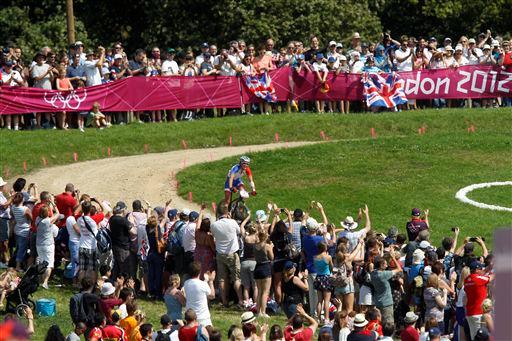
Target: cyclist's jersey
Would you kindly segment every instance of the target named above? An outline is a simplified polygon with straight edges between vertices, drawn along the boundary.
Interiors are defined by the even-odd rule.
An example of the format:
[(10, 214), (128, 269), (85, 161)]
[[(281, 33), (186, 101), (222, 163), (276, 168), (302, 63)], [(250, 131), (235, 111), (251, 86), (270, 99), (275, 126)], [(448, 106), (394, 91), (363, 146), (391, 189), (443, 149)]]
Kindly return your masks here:
[(229, 178), (233, 175), (234, 175), (233, 182), (242, 180), (242, 177), (244, 173), (245, 172), (249, 178), (252, 174), (251, 170), (249, 166), (246, 167), (245, 171), (244, 170), (240, 164), (235, 164), (230, 170), (227, 175), (227, 179), (229, 180)]

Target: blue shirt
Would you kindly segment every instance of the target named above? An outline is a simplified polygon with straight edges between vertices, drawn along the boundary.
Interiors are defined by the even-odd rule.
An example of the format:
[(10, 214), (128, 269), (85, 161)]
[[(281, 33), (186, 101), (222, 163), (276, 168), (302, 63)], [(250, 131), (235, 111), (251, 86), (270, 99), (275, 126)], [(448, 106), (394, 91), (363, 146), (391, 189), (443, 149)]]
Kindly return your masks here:
[(393, 306), (393, 300), (392, 293), (389, 281), (393, 276), (393, 271), (385, 270), (383, 271), (379, 270), (374, 270), (370, 275), (372, 283), (374, 287), (374, 299), (376, 307), (380, 309), (389, 306)]
[(318, 253), (318, 249), (317, 247), (318, 243), (324, 240), (323, 236), (311, 235), (307, 234), (304, 238), (303, 243), (303, 250), (305, 255), (306, 263), (306, 267), (309, 273), (317, 273), (314, 264), (314, 258)]
[(85, 77), (85, 71), (83, 67), (84, 66), (79, 65), (77, 66), (71, 65), (67, 67), (67, 76), (68, 78), (79, 77)]
[(331, 274), (328, 261), (323, 258), (319, 259), (314, 259), (314, 266), (317, 272), (317, 275), (321, 275), (328, 276)]

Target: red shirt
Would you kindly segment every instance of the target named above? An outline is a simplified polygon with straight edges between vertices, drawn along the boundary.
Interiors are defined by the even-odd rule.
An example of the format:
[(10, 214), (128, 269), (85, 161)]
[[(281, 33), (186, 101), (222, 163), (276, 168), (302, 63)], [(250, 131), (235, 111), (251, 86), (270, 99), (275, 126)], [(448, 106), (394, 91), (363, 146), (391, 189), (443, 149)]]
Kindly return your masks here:
[(467, 299), (466, 310), (466, 315), (469, 316), (479, 315), (483, 314), (482, 305), (483, 300), (487, 297), (487, 285), (490, 280), (489, 276), (473, 273), (468, 276), (464, 282), (464, 290), (466, 294)]
[(366, 326), (366, 330), (372, 331), (376, 331), (377, 332), (379, 336), (383, 336), (382, 326), (380, 322), (377, 320), (371, 320), (373, 321), (369, 321), (368, 325)]
[(102, 311), (107, 318), (107, 322), (110, 323), (111, 321), (111, 313), (113, 308), (122, 304), (123, 304), (123, 300), (116, 298), (109, 298), (103, 299), (103, 297), (100, 301), (100, 307)]
[(402, 341), (419, 341), (419, 333), (414, 327), (414, 325), (409, 325), (400, 333), (400, 337)]
[(197, 329), (199, 325), (197, 325), (193, 327), (187, 327), (185, 326), (180, 328), (178, 332), (178, 336), (180, 341), (195, 341), (197, 336)]
[[(39, 216), (42, 206), (46, 206), (45, 205), (44, 203), (38, 203), (33, 207), (32, 211), (32, 215), (33, 219), (32, 218), (31, 226), (30, 230), (33, 232), (37, 232), (37, 227), (35, 223), (37, 217)], [(49, 217), (52, 217), (53, 215), (53, 210), (49, 209)]]
[(105, 216), (103, 212), (99, 212), (95, 214), (91, 216), (90, 216), (92, 220), (96, 222), (96, 224), (100, 224), (100, 222), (104, 220)]
[(64, 219), (59, 222), (58, 225), (60, 227), (65, 226), (66, 218), (74, 214), (73, 213), (74, 208), (77, 204), (77, 201), (71, 194), (67, 192), (63, 192), (55, 197), (55, 202), (58, 209), (60, 213), (64, 215)]
[(100, 328), (96, 327), (94, 327), (94, 328), (90, 330), (89, 337), (88, 339), (92, 341), (97, 341), (102, 340), (102, 331)]
[(512, 51), (507, 53), (504, 56), (503, 65), (508, 72), (512, 72)]
[(308, 327), (304, 328), (300, 331), (296, 333), (293, 332), (293, 327), (291, 326), (287, 326), (284, 331), (284, 336), (286, 341), (311, 341), (314, 333), (312, 329)]
[(103, 328), (102, 329), (102, 333), (103, 341), (127, 341), (128, 339), (124, 331), (121, 327), (114, 325), (108, 325)]

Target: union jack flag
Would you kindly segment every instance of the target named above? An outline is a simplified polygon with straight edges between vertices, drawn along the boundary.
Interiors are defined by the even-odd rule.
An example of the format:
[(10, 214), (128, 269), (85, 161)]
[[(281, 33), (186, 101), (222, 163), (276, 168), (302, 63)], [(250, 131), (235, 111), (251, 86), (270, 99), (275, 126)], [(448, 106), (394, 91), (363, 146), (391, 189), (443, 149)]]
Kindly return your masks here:
[(267, 72), (262, 73), (254, 75), (249, 75), (245, 76), (246, 85), (251, 93), (260, 98), (261, 98), (267, 102), (272, 102), (273, 103), (277, 101), (277, 96), (270, 77)]
[(398, 74), (394, 73), (385, 74), (384, 76), (376, 73), (365, 73), (362, 80), (364, 84), (364, 94), (368, 107), (379, 107), (392, 108), (398, 105), (407, 103), (407, 99), (404, 92), (404, 81)]

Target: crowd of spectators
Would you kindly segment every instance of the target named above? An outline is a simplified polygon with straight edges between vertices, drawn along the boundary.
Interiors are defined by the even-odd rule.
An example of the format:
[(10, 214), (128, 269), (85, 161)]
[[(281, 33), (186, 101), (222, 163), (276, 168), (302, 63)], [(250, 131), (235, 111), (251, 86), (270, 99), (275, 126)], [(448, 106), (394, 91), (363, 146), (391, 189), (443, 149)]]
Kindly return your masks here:
[[(512, 72), (512, 54), (511, 41), (499, 36), (495, 37), (488, 31), (473, 38), (462, 36), (457, 40), (447, 37), (438, 42), (437, 37), (421, 38), (403, 36), (395, 40), (386, 32), (378, 42), (366, 42), (357, 31), (353, 34), (349, 45), (345, 46), (340, 42), (330, 41), (324, 46), (315, 35), (311, 37), (307, 47), (302, 41), (292, 41), (280, 48), (276, 47), (272, 38), (257, 46), (235, 39), (225, 48), (220, 49), (214, 44), (202, 43), (197, 50), (167, 48), (163, 53), (157, 45), (148, 52), (138, 48), (132, 55), (128, 55), (119, 41), (107, 49), (101, 46), (94, 50), (87, 48), (79, 41), (70, 45), (67, 51), (54, 52), (50, 47), (44, 47), (31, 59), (24, 56), (21, 47), (5, 47), (0, 58), (2, 85), (19, 86), (29, 86), (46, 89), (69, 90), (106, 83), (133, 76), (143, 77), (168, 76), (212, 76), (217, 75), (230, 76), (255, 74), (282, 67), (291, 67), (298, 72), (315, 72), (320, 80), (324, 80), (328, 72), (343, 73), (382, 72), (448, 68), (469, 65), (496, 65)], [(0, 116), (0, 125), (6, 129), (55, 128), (67, 129), (72, 126), (83, 130), (84, 126), (106, 127), (113, 123), (175, 121), (179, 119), (193, 119), (211, 115), (221, 116), (226, 113), (226, 109), (206, 110), (197, 109), (180, 111), (163, 109), (154, 111), (104, 114), (98, 115), (99, 110), (88, 112), (73, 113), (72, 118), (64, 112), (54, 114), (42, 113)], [(366, 109), (361, 103), (352, 103), (352, 110), (349, 101), (322, 103), (297, 103), (291, 100), (287, 103), (278, 103), (272, 107), (248, 105), (237, 111), (245, 113), (267, 113), (272, 110), (285, 111), (347, 112)], [(418, 104), (413, 100), (405, 108), (457, 106), (463, 105), (488, 107), (512, 104), (511, 98), (474, 101), (468, 100), (452, 101), (438, 100)]]
[[(108, 340), (221, 340), (226, 333), (213, 323), (212, 301), (240, 312), (240, 321), (229, 329), (228, 340), (312, 340), (317, 334), (319, 340), (353, 341), (389, 340), (398, 337), (405, 341), (433, 340), (489, 340), (494, 329), (492, 288), (494, 281), (493, 258), (483, 238), (471, 236), (461, 239), (459, 227), (447, 230), (440, 244), (434, 245), (429, 237), (433, 228), (429, 221), (429, 210), (412, 209), (409, 221), (397, 214), (397, 222), (404, 228), (390, 227), (387, 233), (377, 232), (372, 224), (369, 207), (360, 208), (354, 218), (348, 215), (339, 224), (329, 221), (321, 203), (313, 201), (309, 207), (291, 210), (272, 203), (246, 216), (231, 215), (228, 205), (221, 201), (214, 216), (209, 216), (203, 204), (199, 212), (174, 208), (171, 201), (155, 208), (147, 201), (135, 200), (130, 210), (122, 200), (113, 205), (92, 195), (83, 194), (71, 184), (66, 185), (64, 192), (55, 196), (20, 178), (13, 183), (11, 192), (4, 193), (7, 183), (0, 178), (0, 207), (1, 267), (10, 268), (0, 276), (1, 301), (14, 289), (12, 284), (31, 264), (47, 262), (48, 267), (41, 280), (41, 290), (49, 289), (52, 270), (60, 267), (79, 291), (70, 298), (69, 312), (75, 326), (73, 332), (63, 325), (36, 333), (48, 333), (47, 340), (64, 340), (63, 332), (70, 333), (67, 340)], [(149, 298), (168, 312), (161, 317), (161, 328), (150, 324), (137, 302)], [(268, 325), (270, 315), (284, 314), (289, 319), (286, 325)], [(10, 324), (21, 324), (10, 313), (0, 328)], [(23, 331), (27, 337), (35, 330), (32, 322)], [(26, 311), (29, 322), (33, 320), (32, 311)]]

